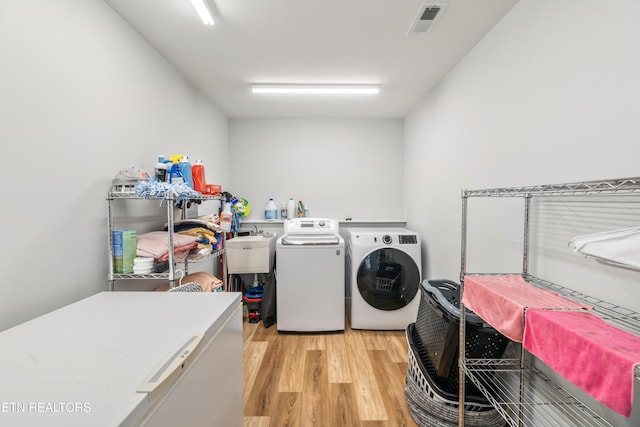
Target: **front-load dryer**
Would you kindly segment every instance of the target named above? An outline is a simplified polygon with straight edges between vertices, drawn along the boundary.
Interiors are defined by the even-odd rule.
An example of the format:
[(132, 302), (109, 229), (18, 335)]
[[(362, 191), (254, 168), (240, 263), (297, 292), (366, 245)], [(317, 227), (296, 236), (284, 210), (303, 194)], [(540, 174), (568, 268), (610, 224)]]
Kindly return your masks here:
[(408, 325), (416, 320), (420, 297), (418, 292), (421, 279), (421, 242), (418, 234), (403, 228), (372, 229), (366, 228), (347, 229), (345, 278), (347, 282), (347, 289), (350, 294), (350, 324), (352, 329), (386, 330), (405, 330)]

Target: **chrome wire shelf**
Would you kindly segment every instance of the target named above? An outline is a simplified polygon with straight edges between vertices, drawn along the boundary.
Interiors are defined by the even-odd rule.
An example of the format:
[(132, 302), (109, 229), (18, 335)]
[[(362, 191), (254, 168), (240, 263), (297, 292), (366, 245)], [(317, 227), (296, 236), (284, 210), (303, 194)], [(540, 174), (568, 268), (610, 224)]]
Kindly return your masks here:
[[(572, 208), (590, 206), (592, 202), (618, 204), (638, 203), (637, 198), (640, 194), (640, 177), (533, 186), (509, 187), (462, 191), (462, 238), (460, 267), (461, 292), (464, 293), (464, 277), (470, 275), (484, 275), (499, 276), (509, 274), (518, 274), (532, 285), (555, 292), (567, 298), (592, 307), (592, 312), (610, 324), (640, 337), (640, 313), (576, 291), (529, 274), (530, 231), (532, 200), (538, 199), (533, 206), (540, 207), (540, 200), (573, 201)], [(465, 334), (464, 305), (461, 301), (461, 310), (459, 356), (460, 376), (467, 375), (511, 426), (612, 426), (609, 422), (596, 413), (538, 370), (525, 350), (520, 345), (520, 359), (507, 359), (503, 362), (467, 359), (463, 351)], [(522, 197), (524, 201), (524, 226), (522, 258), (522, 273), (467, 273), (467, 240), (468, 200), (473, 197)], [(640, 381), (640, 367), (636, 366), (634, 373), (636, 387)], [(464, 411), (459, 411), (458, 426), (465, 426)], [(459, 396), (464, 396), (465, 383), (461, 380)], [(464, 404), (464, 398), (460, 398), (460, 405)]]
[(640, 177), (596, 181), (591, 181), (561, 184), (496, 188), (473, 190), (463, 190), (463, 197), (510, 197), (519, 196), (523, 197), (528, 196), (552, 196), (590, 194), (608, 194), (640, 192)]
[(552, 291), (573, 300), (593, 307), (593, 312), (609, 323), (635, 335), (640, 335), (640, 313), (631, 310), (581, 293), (543, 279), (527, 275), (524, 280), (535, 286)]
[[(511, 427), (526, 426), (574, 426), (578, 427), (589, 426), (612, 426), (603, 419), (545, 376), (538, 370), (532, 367), (522, 371), (519, 366), (520, 359), (480, 360), (467, 359), (462, 364), (465, 374), (486, 397)], [(525, 387), (521, 389), (520, 383), (523, 374)], [(522, 390), (525, 396), (520, 396)]]
[[(593, 307), (593, 312), (607, 322), (628, 332), (640, 336), (640, 313), (634, 311), (565, 287), (561, 285), (530, 275), (525, 275), (524, 280), (536, 287), (555, 292), (567, 298), (580, 303)], [(492, 276), (521, 275), (521, 273), (465, 273), (465, 276)]]
[[(168, 193), (164, 196), (155, 196), (143, 197), (134, 192), (128, 192), (110, 191), (108, 193), (107, 200), (122, 199), (147, 200), (171, 200), (175, 199), (174, 194)], [(189, 197), (189, 200), (220, 200), (222, 197), (219, 195), (196, 195)]]
[[(188, 258), (184, 260), (176, 261), (175, 266), (175, 271), (182, 270), (185, 275), (189, 273), (189, 269), (205, 263), (219, 257), (224, 253), (224, 249), (214, 250), (211, 254), (200, 258), (192, 259)], [(162, 279), (169, 280), (170, 276), (170, 272), (168, 270), (163, 272), (142, 274), (124, 273), (113, 273), (112, 276), (113, 280), (124, 279)]]
[[(181, 260), (175, 260), (173, 251), (169, 251), (168, 270), (160, 273), (136, 274), (131, 274), (113, 273), (113, 257), (109, 255), (108, 274), (109, 290), (115, 290), (115, 281), (121, 279), (155, 279), (168, 280), (171, 287), (173, 287), (176, 280), (176, 272), (182, 268), (183, 275), (188, 274), (190, 268), (219, 257), (222, 257), (222, 271), (224, 287), (226, 289), (227, 285), (226, 280), (226, 261), (223, 249), (214, 251), (209, 255), (201, 258)], [(167, 224), (175, 224), (174, 217), (174, 210), (180, 202), (175, 194), (168, 192), (162, 196), (150, 197), (144, 197), (140, 196), (134, 191), (107, 191), (108, 211), (108, 226), (107, 249), (108, 253), (112, 254), (112, 231), (114, 227), (113, 200), (140, 200), (144, 201), (155, 200), (160, 201), (161, 206), (166, 199), (166, 210)], [(183, 200), (181, 202), (195, 201), (222, 200), (222, 195), (204, 195), (198, 194)], [(173, 247), (173, 232), (168, 232), (168, 247)], [(187, 205), (183, 203), (181, 208), (184, 209)], [(173, 231), (173, 226), (167, 228)]]

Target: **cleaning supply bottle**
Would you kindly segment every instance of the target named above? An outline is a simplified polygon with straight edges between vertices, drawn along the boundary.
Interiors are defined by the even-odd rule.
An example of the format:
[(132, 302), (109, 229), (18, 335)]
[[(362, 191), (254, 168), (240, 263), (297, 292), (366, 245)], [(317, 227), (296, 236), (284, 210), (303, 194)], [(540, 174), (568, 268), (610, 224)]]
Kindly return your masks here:
[(185, 155), (179, 162), (179, 168), (185, 182), (190, 188), (194, 189), (194, 183), (192, 177), (192, 167), (189, 158)]
[(280, 212), (280, 217), (282, 220), (286, 220), (287, 218), (287, 206), (286, 202), (283, 202), (282, 205)]
[(169, 175), (169, 183), (175, 184), (178, 183), (183, 183), (184, 181), (178, 162), (173, 162), (170, 166), (170, 170), (168, 171)]
[(274, 198), (269, 198), (269, 200), (265, 208), (265, 219), (268, 220), (273, 220), (277, 219), (277, 207), (273, 199)]
[(231, 205), (229, 202), (225, 202), (223, 210), (220, 216), (220, 230), (223, 232), (230, 232), (231, 230), (232, 215), (231, 210)]
[(167, 175), (167, 162), (164, 156), (165, 155), (158, 155), (158, 162), (156, 163), (155, 170), (155, 181), (160, 182), (166, 182), (168, 178)]
[(201, 159), (197, 159), (192, 167), (192, 172), (193, 186), (194, 190), (204, 194), (206, 193), (206, 183), (204, 166)]
[(288, 202), (287, 203), (287, 217), (288, 219), (292, 219), (297, 217), (296, 210), (296, 204), (293, 198), (290, 198)]

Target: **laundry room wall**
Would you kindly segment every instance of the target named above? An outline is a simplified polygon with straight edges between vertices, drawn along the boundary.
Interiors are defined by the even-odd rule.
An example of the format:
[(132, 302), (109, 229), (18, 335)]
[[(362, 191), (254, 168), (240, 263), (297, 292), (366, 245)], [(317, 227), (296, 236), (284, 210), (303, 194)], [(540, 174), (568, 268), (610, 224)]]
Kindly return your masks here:
[(235, 195), (246, 198), (253, 207), (247, 220), (264, 218), (264, 209), (269, 197), (274, 197), (279, 207), (291, 197), (309, 204), (311, 216), (336, 218), (340, 220), (350, 217), (356, 220), (404, 220), (402, 187), (403, 169), (403, 121), (399, 119), (320, 118), (298, 119), (268, 119), (230, 119), (230, 187)]
[(204, 159), (209, 181), (227, 185), (228, 132), (227, 118), (102, 0), (28, 0), (5, 0), (0, 3), (0, 92), (2, 96), (0, 103), (0, 139), (3, 143), (3, 205), (0, 224), (2, 237), (2, 280), (0, 284), (0, 330), (4, 329), (107, 288), (107, 193), (116, 172), (132, 165), (151, 172), (158, 154), (184, 153)]
[[(461, 224), (461, 191), (466, 188), (473, 189), (508, 186), (547, 184), (638, 176), (640, 89), (640, 28), (637, 24), (640, 3), (632, 0), (617, 0), (604, 4), (596, 0), (520, 0), (493, 30), (459, 63), (405, 120), (405, 198), (408, 226), (419, 231), (425, 243), (423, 264), (425, 277), (458, 279), (460, 270)], [(469, 259), (468, 271), (506, 267), (510, 271), (521, 271), (522, 201), (496, 203), (497, 211), (474, 210), (469, 212), (499, 225), (483, 234), (496, 245), (494, 250), (481, 250)], [(640, 290), (637, 285), (637, 273), (586, 265), (584, 258), (575, 255), (565, 271), (552, 271), (539, 263), (538, 276), (552, 275), (560, 283), (580, 283), (579, 274), (599, 272), (606, 279), (589, 286), (584, 292), (640, 311)]]

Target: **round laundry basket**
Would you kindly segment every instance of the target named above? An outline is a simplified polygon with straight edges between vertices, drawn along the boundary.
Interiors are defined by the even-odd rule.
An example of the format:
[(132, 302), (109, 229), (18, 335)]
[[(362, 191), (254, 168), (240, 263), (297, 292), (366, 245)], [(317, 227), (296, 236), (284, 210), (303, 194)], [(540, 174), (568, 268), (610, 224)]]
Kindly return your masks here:
[[(459, 401), (451, 394), (440, 389), (430, 376), (430, 372), (423, 364), (420, 358), (414, 341), (415, 333), (415, 324), (411, 323), (407, 328), (406, 333), (409, 349), (408, 354), (409, 364), (404, 394), (413, 419), (422, 427), (456, 427), (459, 414)], [(498, 412), (484, 399), (480, 399), (475, 396), (468, 396), (465, 400), (465, 425), (469, 427), (505, 427), (505, 421)]]

